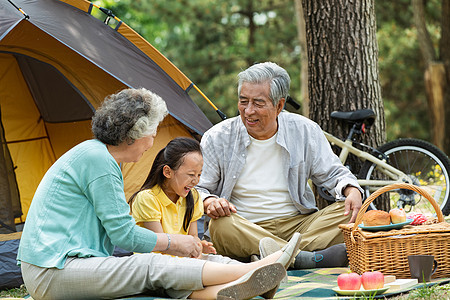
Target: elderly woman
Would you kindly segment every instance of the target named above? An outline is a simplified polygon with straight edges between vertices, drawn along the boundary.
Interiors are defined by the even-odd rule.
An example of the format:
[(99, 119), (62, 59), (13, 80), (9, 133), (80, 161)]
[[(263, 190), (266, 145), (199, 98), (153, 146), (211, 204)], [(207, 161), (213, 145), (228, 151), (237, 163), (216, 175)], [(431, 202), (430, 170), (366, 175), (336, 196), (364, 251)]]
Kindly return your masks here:
[[(273, 296), (280, 280), (284, 277), (286, 262), (290, 260), (298, 247), (298, 241), (293, 241), (289, 247), (257, 262), (247, 264), (231, 265), (189, 258), (198, 256), (201, 248), (193, 236), (158, 233), (137, 226), (130, 215), (123, 188), (123, 179), (119, 163), (138, 161), (145, 151), (152, 147), (158, 125), (167, 114), (166, 105), (160, 97), (144, 89), (127, 89), (108, 97), (93, 117), (92, 130), (95, 138), (81, 143), (70, 150), (58, 159), (45, 175), (35, 193), (24, 228), (17, 257), (25, 284), (33, 299), (80, 299), (115, 298), (149, 292), (175, 298), (184, 298), (188, 297), (200, 299), (213, 298), (242, 299), (264, 294)], [(125, 257), (111, 257), (115, 245), (127, 250), (140, 253)], [(180, 257), (157, 254), (151, 251), (159, 251)]]

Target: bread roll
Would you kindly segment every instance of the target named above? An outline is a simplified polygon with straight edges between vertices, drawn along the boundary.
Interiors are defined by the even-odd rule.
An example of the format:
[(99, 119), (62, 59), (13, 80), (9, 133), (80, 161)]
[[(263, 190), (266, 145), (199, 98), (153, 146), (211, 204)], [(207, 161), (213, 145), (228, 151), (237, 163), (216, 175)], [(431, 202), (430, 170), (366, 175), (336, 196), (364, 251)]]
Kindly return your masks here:
[(391, 222), (389, 213), (384, 211), (378, 210), (370, 210), (363, 215), (362, 221), (365, 227), (366, 226), (378, 226), (389, 225)]

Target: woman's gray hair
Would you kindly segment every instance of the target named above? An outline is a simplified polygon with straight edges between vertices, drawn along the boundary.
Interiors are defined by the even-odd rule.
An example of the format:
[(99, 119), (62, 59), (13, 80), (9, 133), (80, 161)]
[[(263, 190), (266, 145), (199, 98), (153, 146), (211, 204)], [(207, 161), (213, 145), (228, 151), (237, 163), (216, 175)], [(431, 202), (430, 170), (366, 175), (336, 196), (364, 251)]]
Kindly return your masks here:
[(245, 82), (258, 84), (266, 82), (270, 83), (270, 97), (274, 106), (276, 106), (281, 98), (285, 98), (289, 95), (290, 83), (290, 77), (286, 70), (281, 67), (275, 63), (271, 62), (265, 62), (253, 65), (247, 69), (243, 71), (238, 74), (238, 95), (240, 94), (242, 85)]
[(104, 102), (96, 111), (92, 119), (92, 131), (95, 138), (106, 144), (116, 146), (124, 142), (131, 144), (136, 140), (156, 133), (158, 125), (168, 113), (166, 105), (160, 96), (143, 88), (138, 89), (125, 89), (115, 94), (107, 96)]

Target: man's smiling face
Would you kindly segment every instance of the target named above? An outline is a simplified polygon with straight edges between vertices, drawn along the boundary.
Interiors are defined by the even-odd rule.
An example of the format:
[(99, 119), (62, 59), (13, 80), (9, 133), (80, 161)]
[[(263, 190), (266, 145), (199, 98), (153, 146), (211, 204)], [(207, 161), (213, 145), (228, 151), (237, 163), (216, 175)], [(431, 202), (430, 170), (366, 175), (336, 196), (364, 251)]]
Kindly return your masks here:
[(278, 125), (277, 124), (277, 117), (283, 108), (285, 100), (283, 97), (275, 107), (269, 97), (270, 93), (270, 84), (268, 81), (263, 83), (254, 83), (244, 82), (241, 87), (239, 98), (238, 107), (241, 118), (248, 132), (253, 138), (261, 140), (269, 139), (271, 137), (277, 132)]

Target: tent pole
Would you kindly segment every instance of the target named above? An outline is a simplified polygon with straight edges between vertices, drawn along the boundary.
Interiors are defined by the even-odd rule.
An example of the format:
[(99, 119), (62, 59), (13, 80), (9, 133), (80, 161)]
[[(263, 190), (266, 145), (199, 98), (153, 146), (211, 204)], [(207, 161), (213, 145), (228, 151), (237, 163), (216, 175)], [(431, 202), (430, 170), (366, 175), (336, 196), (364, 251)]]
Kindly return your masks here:
[(93, 3), (92, 4), (92, 5), (101, 11), (105, 14), (107, 15), (107, 17), (104, 22), (106, 24), (108, 24), (110, 19), (111, 18), (115, 19), (117, 22), (121, 22), (121, 20), (113, 14), (112, 10), (101, 7), (100, 6)]
[(193, 86), (207, 101), (215, 110), (218, 113), (222, 120), (225, 120), (227, 118), (225, 114), (216, 107), (202, 91), (194, 84), (193, 85)]
[(19, 11), (24, 15), (25, 19), (29, 19), (29, 15), (25, 13), (22, 9), (23, 8), (21, 8), (17, 6), (10, 0), (7, 1), (11, 4)]

